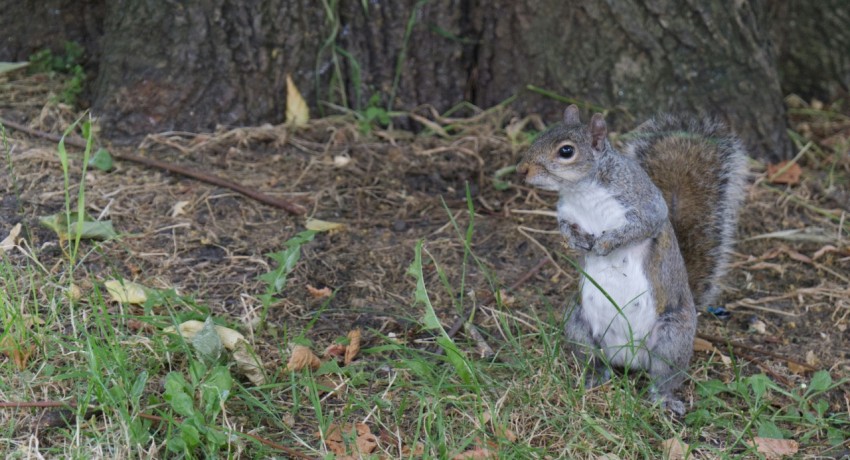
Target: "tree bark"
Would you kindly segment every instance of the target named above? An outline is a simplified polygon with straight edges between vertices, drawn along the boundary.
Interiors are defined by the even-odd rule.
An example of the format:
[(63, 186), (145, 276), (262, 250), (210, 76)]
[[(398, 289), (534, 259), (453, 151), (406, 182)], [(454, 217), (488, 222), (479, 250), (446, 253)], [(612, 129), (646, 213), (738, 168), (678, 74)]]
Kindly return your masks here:
[[(622, 1), (576, 1), (543, 0), (535, 3), (500, 0), (491, 8), (479, 8), (477, 22), (482, 34), (479, 56), (479, 103), (494, 103), (511, 95), (521, 83), (529, 83), (587, 103), (611, 109), (614, 126), (631, 126), (658, 111), (688, 111), (721, 116), (743, 138), (754, 156), (773, 159), (790, 156), (790, 145), (785, 130), (785, 113), (774, 59), (761, 28), (764, 20), (757, 15), (759, 1), (737, 2), (736, 8), (724, 9), (724, 2), (656, 0)], [(562, 107), (535, 95), (520, 102), (521, 109), (542, 112), (556, 119)], [(535, 65), (516, 65), (531, 60)]]
[(779, 71), (783, 92), (788, 93), (796, 93), (807, 98), (816, 97), (826, 101), (842, 96), (847, 96), (850, 91), (850, 2), (843, 0), (771, 0), (770, 5), (771, 23), (770, 32), (778, 54)]
[(317, 2), (309, 0), (271, 0), (263, 1), (201, 0), (194, 2), (149, 2), (138, 0), (122, 0), (107, 3), (101, 70), (95, 83), (94, 111), (102, 120), (104, 130), (113, 136), (131, 136), (162, 130), (209, 130), (219, 124), (236, 125), (282, 122), (285, 112), (286, 74), (291, 73), (296, 85), (310, 97), (318, 86), (327, 85), (327, 63), (315, 60), (326, 34), (325, 15)]
[(325, 101), (362, 111), (369, 103), (404, 110), (428, 103), (443, 111), (465, 100), (486, 108), (518, 94), (512, 105), (522, 113), (539, 112), (556, 121), (564, 103), (526, 88), (530, 85), (608, 111), (612, 126), (623, 131), (658, 111), (686, 111), (716, 115), (726, 120), (744, 139), (754, 156), (774, 160), (791, 156), (782, 101), (783, 91), (827, 97), (845, 91), (850, 81), (850, 4), (837, 0), (814, 4), (798, 0), (740, 0), (724, 2), (657, 0), (400, 0), (392, 2), (346, 0), (197, 0), (190, 2), (149, 2), (141, 0), (16, 2), (5, 1), (0, 31), (0, 59), (18, 58), (46, 44), (59, 50), (64, 39), (82, 42), (99, 64), (92, 82), (93, 108), (106, 134), (116, 138), (166, 130), (212, 130), (217, 124), (236, 125), (282, 122), (285, 114), (285, 76), (289, 72), (314, 110), (327, 111)]

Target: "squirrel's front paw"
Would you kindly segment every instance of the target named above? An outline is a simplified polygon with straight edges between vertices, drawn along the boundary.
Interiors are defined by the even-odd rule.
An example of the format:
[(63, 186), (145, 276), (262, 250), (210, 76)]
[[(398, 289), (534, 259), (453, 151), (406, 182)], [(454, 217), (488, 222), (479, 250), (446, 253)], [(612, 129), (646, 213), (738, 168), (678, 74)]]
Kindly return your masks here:
[(592, 249), (595, 254), (601, 256), (606, 256), (612, 252), (617, 246), (614, 241), (610, 238), (605, 238), (604, 231), (600, 238), (596, 239), (595, 244)]
[(586, 251), (592, 251), (596, 238), (591, 234), (585, 232), (576, 224), (565, 221), (560, 221), (560, 226), (562, 234), (566, 237), (569, 246), (574, 249)]

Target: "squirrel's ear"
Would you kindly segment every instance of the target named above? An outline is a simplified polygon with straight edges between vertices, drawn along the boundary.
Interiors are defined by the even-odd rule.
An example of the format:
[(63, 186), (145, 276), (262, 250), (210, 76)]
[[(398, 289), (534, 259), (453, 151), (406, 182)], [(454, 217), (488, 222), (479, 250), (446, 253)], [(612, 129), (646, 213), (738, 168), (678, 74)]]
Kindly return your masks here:
[(590, 124), (591, 138), (591, 145), (594, 150), (602, 150), (607, 139), (607, 126), (605, 121), (603, 115), (599, 113), (595, 113), (592, 117)]
[(575, 125), (580, 124), (579, 112), (579, 108), (574, 104), (567, 107), (564, 112), (563, 121), (565, 125)]

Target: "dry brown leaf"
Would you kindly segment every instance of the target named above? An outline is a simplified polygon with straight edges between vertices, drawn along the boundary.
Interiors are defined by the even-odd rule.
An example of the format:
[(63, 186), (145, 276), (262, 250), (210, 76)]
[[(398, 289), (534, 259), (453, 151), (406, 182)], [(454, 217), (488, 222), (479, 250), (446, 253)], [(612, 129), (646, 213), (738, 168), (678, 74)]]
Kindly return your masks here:
[(349, 365), (357, 355), (360, 349), (361, 333), (360, 329), (355, 329), (348, 333), (349, 344), (346, 346), (344, 362), (344, 365)]
[(813, 367), (817, 367), (820, 363), (820, 361), (812, 350), (809, 350), (806, 355), (806, 364), (807, 364)]
[(687, 458), (688, 444), (676, 438), (671, 438), (662, 442), (662, 446), (663, 458), (666, 460), (684, 460)]
[[(331, 424), (329, 427), (325, 437), (325, 444), (327, 448), (339, 456), (344, 456), (347, 454), (343, 434), (347, 436), (356, 436), (354, 439), (358, 454), (368, 454), (373, 452), (378, 446), (378, 438), (372, 434), (369, 426), (363, 423), (356, 423), (354, 424), (346, 424), (343, 428), (336, 424)], [(320, 433), (316, 433), (317, 437), (320, 437)], [(336, 457), (339, 458), (349, 458), (347, 457)]]
[(799, 446), (797, 442), (793, 440), (756, 437), (753, 440), (758, 452), (764, 454), (767, 459), (778, 459), (786, 456), (795, 454), (798, 450)]
[(697, 336), (694, 340), (694, 351), (698, 352), (702, 351), (711, 352), (715, 350), (714, 345), (710, 342)]
[(801, 168), (796, 162), (785, 168), (789, 161), (784, 161), (777, 164), (771, 164), (767, 166), (767, 174), (769, 182), (776, 184), (781, 184), (794, 185), (799, 183), (802, 172)]
[(297, 345), (293, 347), (291, 355), (287, 364), (286, 369), (290, 371), (299, 371), (309, 367), (311, 370), (316, 370), (320, 367), (321, 363), (320, 359), (316, 356), (310, 348), (305, 346)]
[(332, 292), (329, 287), (325, 287), (321, 289), (318, 289), (308, 284), (306, 288), (311, 298), (317, 299), (321, 299), (326, 298), (331, 296)]
[(304, 126), (309, 120), (309, 109), (304, 99), (292, 80), (291, 75), (287, 74), (286, 79), (287, 92), (286, 111), (286, 122), (294, 126)]
[(15, 366), (20, 371), (25, 370), (29, 361), (35, 350), (35, 345), (23, 345), (18, 343), (18, 340), (11, 335), (6, 335), (0, 342), (0, 352), (4, 353), (11, 359)]
[(484, 460), (498, 458), (496, 453), (486, 448), (476, 448), (456, 455), (453, 458), (453, 460)]
[(325, 349), (323, 353), (323, 357), (327, 358), (342, 359), (344, 358), (346, 351), (346, 345), (340, 344), (331, 344)]
[(416, 442), (412, 449), (408, 445), (403, 445), (401, 452), (403, 457), (417, 456), (415, 457), (423, 456), (425, 452), (425, 448), (424, 444), (420, 442)]
[(504, 427), (498, 426), (494, 431), (497, 436), (503, 438), (512, 443), (516, 442), (517, 438), (516, 434), (515, 434), (509, 429)]
[(805, 366), (800, 365), (795, 362), (791, 361), (787, 361), (787, 366), (789, 370), (793, 373), (798, 375), (802, 375), (808, 372), (809, 368)]

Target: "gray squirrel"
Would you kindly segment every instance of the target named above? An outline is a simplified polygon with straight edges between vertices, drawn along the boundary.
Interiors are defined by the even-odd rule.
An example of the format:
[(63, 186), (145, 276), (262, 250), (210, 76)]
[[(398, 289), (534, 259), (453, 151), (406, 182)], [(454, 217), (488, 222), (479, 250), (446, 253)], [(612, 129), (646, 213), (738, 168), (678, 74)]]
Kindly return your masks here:
[(572, 104), (564, 112), (563, 122), (541, 134), (524, 155), (516, 171), (529, 185), (560, 193), (557, 211), (560, 230), (570, 247), (578, 251), (583, 272), (579, 304), (566, 314), (565, 335), (577, 357), (593, 362), (586, 383), (589, 387), (608, 381), (610, 366), (646, 370), (651, 381), (650, 396), (665, 408), (680, 416), (685, 413), (685, 405), (672, 394), (683, 382), (692, 353), (696, 326), (696, 308), (711, 305), (718, 293), (718, 282), (725, 272), (742, 198), (746, 172), (746, 154), (739, 140), (723, 125), (714, 121), (661, 116), (647, 122), (629, 134), (623, 154), (613, 148), (607, 138), (607, 125), (601, 113), (594, 114), (588, 125), (581, 124), (578, 107)]

